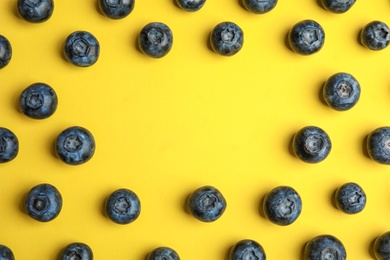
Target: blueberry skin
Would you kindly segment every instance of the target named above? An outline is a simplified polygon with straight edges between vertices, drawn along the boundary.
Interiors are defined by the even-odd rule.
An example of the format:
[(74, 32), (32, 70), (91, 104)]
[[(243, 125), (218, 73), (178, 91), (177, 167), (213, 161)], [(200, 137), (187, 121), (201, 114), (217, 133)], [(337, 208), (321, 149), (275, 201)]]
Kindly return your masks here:
[(304, 260), (325, 260), (329, 259), (340, 260), (345, 260), (347, 254), (344, 246), (341, 241), (337, 238), (331, 235), (321, 235), (314, 238), (307, 243), (304, 250)]
[(222, 22), (215, 26), (213, 30), (210, 35), (210, 42), (213, 50), (217, 53), (224, 56), (232, 56), (240, 51), (243, 46), (244, 40), (244, 34), (242, 30), (239, 26), (232, 22)]
[(121, 224), (128, 224), (136, 220), (140, 214), (141, 208), (140, 201), (138, 197), (134, 192), (127, 189), (118, 189), (111, 194), (106, 200), (105, 209), (107, 215), (110, 219), (116, 223)]
[(344, 13), (350, 9), (354, 4), (357, 1), (353, 0), (321, 0), (321, 2), (324, 8), (329, 11), (333, 13), (339, 14)]
[(141, 51), (145, 54), (152, 58), (161, 58), (168, 54), (171, 49), (173, 45), (173, 35), (171, 29), (166, 25), (162, 23), (158, 22), (152, 22), (143, 27), (138, 37), (138, 44)]
[(84, 31), (75, 31), (68, 36), (65, 42), (64, 51), (65, 56), (68, 61), (72, 64), (76, 66), (83, 67), (87, 67), (91, 66), (96, 63), (99, 57), (100, 51), (100, 45), (97, 39), (91, 33)]
[(309, 163), (318, 163), (324, 160), (329, 154), (331, 150), (332, 146), (331, 141), (327, 133), (322, 129), (318, 127), (314, 126), (307, 126), (298, 131), (295, 135), (292, 143), (294, 154), (300, 159), (304, 162)]
[(384, 23), (380, 21), (373, 21), (366, 25), (362, 30), (360, 34), (360, 39), (362, 44), (369, 49), (374, 50), (374, 51), (381, 50), (385, 48), (389, 45), (390, 41), (390, 30), (388, 26)]
[(278, 225), (283, 226), (289, 225), (296, 221), (300, 214), (302, 210), (302, 201), (299, 195), (296, 190), (291, 187), (287, 186), (280, 186), (275, 188), (268, 193), (266, 195), (263, 202), (263, 208), (265, 216), (273, 223)]
[(56, 218), (59, 214), (62, 208), (62, 197), (60, 193), (57, 188), (52, 185), (44, 183), (45, 184), (40, 184), (32, 188), (27, 195), (24, 202), (25, 211), (30, 217), (38, 221), (43, 222), (47, 222), (52, 220)]
[(118, 19), (122, 19), (129, 15), (133, 10), (135, 5), (135, 0), (98, 0), (99, 2), (99, 6), (104, 15), (108, 17), (109, 18), (117, 20)]
[(47, 84), (43, 83), (34, 83), (24, 90), (21, 94), (19, 102), (19, 106), (23, 114), (31, 118), (36, 119), (44, 119), (49, 117), (54, 114), (57, 108), (58, 104), (58, 99), (56, 94), (53, 88)]
[(238, 242), (231, 248), (229, 256), (229, 260), (252, 260), (250, 259), (257, 260), (266, 260), (266, 255), (264, 250), (262, 246), (257, 242), (253, 240), (247, 239)]
[(15, 260), (14, 255), (11, 249), (4, 245), (0, 245), (0, 260)]
[(93, 156), (95, 151), (95, 141), (93, 135), (86, 129), (82, 127), (78, 126), (74, 126), (66, 129), (59, 134), (56, 140), (55, 144), (55, 151), (59, 158), (64, 162), (70, 165), (79, 165), (85, 163), (90, 160)]
[(365, 207), (367, 199), (366, 195), (363, 189), (358, 184), (354, 183), (346, 183), (337, 189), (335, 195), (335, 201), (337, 208), (345, 213), (350, 214), (355, 214), (361, 212)]
[(76, 260), (74, 259), (81, 260), (93, 260), (93, 253), (91, 249), (87, 244), (79, 242), (75, 242), (70, 244), (64, 248), (64, 249), (61, 253), (60, 259), (63, 260)]
[(359, 100), (361, 91), (360, 85), (358, 81), (351, 74), (345, 73), (336, 73), (329, 78), (326, 82), (323, 88), (323, 96), (327, 104), (332, 108), (338, 111), (345, 111), (350, 109), (356, 105)]
[(1, 69), (8, 65), (12, 57), (12, 47), (9, 41), (5, 36), (1, 35), (0, 36), (0, 69)]
[(380, 127), (371, 132), (368, 136), (367, 141), (367, 150), (370, 157), (375, 161), (381, 164), (390, 165), (390, 127)]
[(256, 14), (263, 14), (268, 12), (272, 10), (277, 4), (278, 0), (242, 0), (242, 2), (245, 8), (249, 11)]
[(389, 260), (390, 258), (390, 231), (383, 234), (376, 239), (373, 246), (374, 256), (375, 254), (376, 259), (381, 260)]
[(148, 254), (147, 259), (148, 260), (180, 260), (180, 258), (177, 252), (171, 248), (167, 247), (158, 247)]
[(19, 149), (19, 144), (18, 139), (14, 133), (8, 129), (6, 128), (0, 127), (0, 163), (4, 163), (8, 162), (12, 160), (17, 156)]
[(293, 51), (299, 54), (304, 55), (310, 55), (316, 53), (323, 47), (325, 40), (325, 33), (323, 29), (320, 24), (313, 20), (304, 20), (296, 24), (295, 24), (289, 32), (288, 37), (289, 44)]
[(195, 12), (201, 9), (204, 5), (206, 1), (207, 0), (176, 0), (177, 3), (179, 7), (186, 11), (191, 12)]
[(227, 206), (226, 200), (225, 199), (219, 190), (214, 187), (210, 186), (204, 186), (199, 188), (192, 193), (188, 198), (187, 203), (187, 207), (190, 213), (197, 219), (204, 222), (212, 222), (216, 220), (221, 217), (225, 210)]
[(52, 14), (54, 10), (54, 4), (53, 0), (18, 0), (17, 5), (17, 9), (20, 16), (25, 20), (32, 23), (39, 23), (47, 21), (52, 15)]

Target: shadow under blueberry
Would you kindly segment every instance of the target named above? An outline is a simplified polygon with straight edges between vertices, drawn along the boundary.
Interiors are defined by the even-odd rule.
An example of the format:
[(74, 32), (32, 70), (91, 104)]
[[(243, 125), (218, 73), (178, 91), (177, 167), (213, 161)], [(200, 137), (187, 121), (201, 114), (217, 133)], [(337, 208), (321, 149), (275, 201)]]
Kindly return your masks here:
[(224, 257), (223, 259), (227, 260), (231, 260), (230, 253), (233, 247), (232, 245), (228, 246), (227, 245), (225, 252)]
[(306, 259), (305, 256), (305, 249), (308, 242), (304, 243), (305, 244), (301, 247), (300, 254), (300, 258), (301, 260), (305, 260)]
[(177, 2), (177, 0), (172, 0), (173, 5), (180, 9), (181, 9)]
[(26, 214), (27, 214), (27, 213), (25, 209), (25, 202), (28, 195), (28, 191), (25, 192), (19, 196), (18, 201), (19, 209), (21, 213)]
[(190, 215), (191, 214), (188, 208), (188, 200), (190, 196), (190, 194), (186, 195), (188, 196), (183, 197), (182, 205), (183, 211)]
[(323, 105), (328, 106), (328, 105), (324, 98), (323, 90), (325, 82), (322, 82), (319, 88), (318, 95), (318, 97), (320, 101)]
[(94, 5), (97, 12), (103, 16), (105, 16), (100, 7), (99, 0), (95, 0)]
[(317, 5), (320, 7), (322, 8), (320, 9), (326, 10), (323, 5), (321, 1), (322, 0), (316, 0)]
[(331, 205), (337, 210), (339, 210), (337, 206), (335, 198), (336, 198), (337, 189), (335, 189), (331, 194), (330, 199)]
[(375, 242), (378, 237), (376, 237), (372, 239), (369, 243), (368, 247), (368, 251), (370, 255), (373, 259), (377, 259), (374, 252), (374, 246)]
[(142, 54), (144, 54), (139, 45), (139, 41), (138, 36), (139, 38), (138, 34), (136, 37), (132, 37), (132, 38), (134, 41), (134, 46), (136, 50)]
[(245, 10), (247, 10), (244, 5), (242, 1), (243, 0), (237, 0), (238, 5)]
[(296, 133), (292, 133), (294, 134), (291, 134), (291, 136), (289, 140), (288, 149), (290, 155), (295, 158), (296, 156), (293, 149), (293, 141)]
[(208, 48), (211, 52), (215, 53), (213, 48), (211, 44), (210, 38), (211, 38), (212, 31), (210, 32), (209, 32), (205, 35), (208, 35), (204, 38), (206, 38), (205, 40)]
[(368, 144), (368, 135), (367, 135), (363, 138), (362, 147), (362, 151), (365, 157), (368, 157), (366, 158), (371, 159), (371, 157), (369, 155), (367, 146)]
[(291, 29), (289, 28), (286, 32), (285, 34), (284, 41), (286, 47), (292, 52), (294, 52), (294, 51), (291, 47), (289, 41), (289, 34)]
[(356, 39), (359, 45), (365, 48), (366, 48), (363, 44), (361, 40), (361, 36), (362, 32), (363, 29), (359, 29), (356, 35)]
[(264, 212), (264, 204), (265, 198), (267, 194), (268, 193), (263, 193), (265, 194), (262, 194), (259, 200), (257, 201), (259, 201), (258, 208), (258, 212), (261, 217), (265, 219), (267, 219), (267, 218)]

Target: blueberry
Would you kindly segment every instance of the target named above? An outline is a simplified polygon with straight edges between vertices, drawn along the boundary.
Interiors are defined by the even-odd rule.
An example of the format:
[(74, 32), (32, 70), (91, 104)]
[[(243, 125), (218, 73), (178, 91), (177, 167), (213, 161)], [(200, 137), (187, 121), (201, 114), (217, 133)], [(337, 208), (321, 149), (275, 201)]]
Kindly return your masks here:
[(365, 208), (366, 202), (366, 195), (362, 188), (357, 184), (355, 183), (347, 183), (338, 188), (335, 194), (335, 202), (337, 207), (342, 211), (348, 214), (355, 214), (360, 212)]
[(226, 200), (225, 199), (219, 190), (211, 186), (204, 186), (199, 188), (192, 193), (188, 198), (187, 205), (189, 212), (196, 218), (201, 221), (206, 222), (212, 222), (216, 220), (221, 217), (225, 210), (227, 206)]
[(324, 8), (329, 11), (337, 14), (344, 13), (350, 9), (354, 4), (356, 0), (321, 0), (321, 2)]
[(52, 220), (58, 216), (62, 208), (62, 198), (60, 193), (57, 188), (52, 185), (48, 184), (39, 184), (31, 189), (25, 198), (24, 205), (26, 213), (32, 218), (38, 221), (43, 222), (47, 222)]
[(263, 208), (265, 216), (273, 223), (279, 225), (284, 226), (292, 224), (299, 216), (302, 210), (302, 202), (300, 197), (296, 190), (291, 187), (287, 186), (278, 186), (273, 189), (268, 193), (266, 195), (263, 202)]
[(264, 250), (262, 246), (257, 242), (253, 240), (247, 239), (238, 242), (234, 245), (230, 251), (229, 260), (264, 260), (266, 259), (266, 255)]
[(318, 127), (314, 126), (307, 126), (298, 131), (295, 135), (292, 143), (294, 154), (300, 159), (304, 162), (309, 163), (317, 163), (322, 161), (329, 155), (332, 146), (331, 141), (328, 135), (325, 131)]
[(141, 207), (139, 198), (135, 193), (127, 189), (118, 189), (111, 194), (106, 200), (105, 209), (106, 213), (110, 219), (116, 223), (121, 224), (127, 224), (132, 222), (137, 219), (140, 214)]
[(59, 134), (56, 140), (55, 151), (59, 158), (64, 162), (71, 165), (77, 165), (85, 163), (91, 159), (94, 154), (95, 150), (95, 141), (93, 135), (86, 129), (82, 127), (78, 126), (74, 126), (66, 129)]
[(8, 65), (12, 57), (12, 48), (10, 43), (6, 37), (1, 35), (0, 36), (0, 69), (4, 68), (7, 64)]
[(176, 0), (176, 1), (180, 8), (181, 8), (186, 11), (191, 12), (195, 12), (201, 9), (204, 5), (206, 1), (207, 0)]
[(367, 148), (369, 156), (375, 161), (382, 164), (390, 165), (390, 127), (380, 127), (371, 132), (368, 136), (367, 141)]
[(288, 39), (290, 46), (294, 52), (303, 55), (308, 55), (313, 54), (319, 51), (323, 47), (325, 39), (325, 33), (323, 29), (320, 24), (313, 20), (305, 20), (300, 22), (293, 26), (288, 35)]
[(276, 5), (278, 1), (279, 0), (242, 0), (242, 2), (246, 9), (251, 12), (257, 14), (261, 14), (266, 13), (272, 10)]
[(29, 117), (36, 119), (44, 119), (49, 117), (56, 111), (58, 103), (58, 99), (56, 94), (53, 88), (48, 85), (44, 83), (34, 83), (24, 90), (21, 95), (20, 98), (19, 106), (23, 114), (27, 115)]
[(138, 41), (139, 47), (141, 51), (150, 57), (155, 58), (161, 58), (168, 54), (172, 47), (173, 43), (173, 35), (171, 29), (166, 25), (162, 23), (158, 22), (152, 22), (143, 27), (138, 37)]
[(304, 252), (304, 260), (325, 260), (329, 259), (340, 260), (346, 260), (346, 251), (344, 246), (341, 241), (337, 238), (331, 235), (319, 235), (308, 242), (305, 247)]
[(8, 162), (12, 160), (17, 156), (19, 149), (19, 143), (17, 138), (15, 134), (8, 129), (6, 128), (0, 127), (0, 163), (3, 163)]
[(244, 35), (242, 30), (239, 26), (232, 22), (222, 22), (215, 26), (211, 33), (210, 38), (211, 45), (214, 51), (219, 54), (225, 56), (231, 56), (235, 54), (240, 51), (243, 45), (244, 41)]
[(350, 74), (346, 73), (336, 73), (329, 78), (326, 82), (323, 88), (323, 96), (327, 104), (332, 108), (338, 111), (343, 111), (348, 110), (355, 106), (359, 99), (361, 91), (359, 82)]
[(388, 26), (384, 23), (380, 21), (374, 21), (369, 23), (362, 29), (362, 30), (360, 34), (361, 43), (366, 47), (372, 50), (381, 50), (385, 48), (389, 45), (390, 41), (390, 30)]
[(388, 231), (377, 238), (374, 243), (373, 248), (374, 254), (377, 260), (389, 260), (390, 258), (390, 231)]
[(39, 23), (47, 21), (52, 15), (52, 14), (54, 10), (54, 4), (53, 0), (18, 0), (17, 4), (17, 8), (18, 12), (23, 19), (29, 22), (35, 23)]
[(177, 252), (171, 248), (167, 247), (158, 247), (148, 254), (147, 260), (180, 260), (180, 258)]
[(87, 67), (93, 65), (98, 60), (100, 52), (100, 45), (97, 39), (91, 33), (84, 31), (76, 31), (69, 35), (65, 41), (64, 52), (66, 59), (71, 63), (77, 66), (82, 67)]
[(15, 260), (14, 255), (11, 249), (4, 245), (0, 245), (0, 260)]
[(63, 260), (93, 260), (93, 253), (91, 249), (87, 244), (79, 242), (74, 242), (76, 243), (72, 243), (65, 247), (65, 248), (61, 253), (60, 259)]
[(98, 0), (100, 8), (104, 15), (105, 15), (109, 18), (114, 19), (120, 19), (124, 18), (130, 14), (133, 10), (135, 5), (135, 0)]

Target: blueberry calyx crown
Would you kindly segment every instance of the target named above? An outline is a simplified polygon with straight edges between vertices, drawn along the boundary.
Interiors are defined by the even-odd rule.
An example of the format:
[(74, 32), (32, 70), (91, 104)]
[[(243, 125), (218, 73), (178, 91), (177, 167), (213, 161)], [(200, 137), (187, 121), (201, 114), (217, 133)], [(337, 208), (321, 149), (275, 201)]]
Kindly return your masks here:
[(107, 6), (109, 6), (115, 8), (119, 7), (121, 5), (121, 1), (119, 0), (104, 0)]
[(124, 197), (120, 197), (114, 202), (114, 206), (113, 207), (115, 211), (119, 214), (127, 214), (129, 211), (131, 207), (131, 202)]
[(80, 150), (83, 145), (83, 141), (81, 139), (78, 135), (71, 135), (67, 137), (66, 138), (64, 141), (64, 145), (63, 145), (65, 150), (72, 153), (77, 151)]
[(324, 143), (325, 143), (323, 138), (322, 137), (322, 136), (314, 134), (310, 134), (305, 141), (304, 149), (309, 153), (312, 154), (317, 154), (321, 152), (325, 147)]
[(90, 51), (90, 47), (89, 43), (85, 40), (81, 38), (77, 39), (72, 43), (72, 52), (76, 55), (80, 57), (83, 57), (88, 56), (88, 55)]

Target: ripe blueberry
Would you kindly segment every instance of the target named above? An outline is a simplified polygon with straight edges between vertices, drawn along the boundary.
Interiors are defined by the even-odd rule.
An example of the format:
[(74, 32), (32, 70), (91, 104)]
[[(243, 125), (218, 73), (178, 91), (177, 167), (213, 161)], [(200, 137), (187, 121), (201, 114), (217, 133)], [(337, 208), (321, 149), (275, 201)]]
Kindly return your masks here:
[(325, 33), (323, 29), (320, 24), (313, 20), (304, 20), (294, 25), (289, 32), (288, 37), (289, 44), (293, 51), (299, 54), (304, 55), (308, 55), (313, 54), (319, 51), (323, 47), (325, 39)]
[(251, 12), (257, 14), (261, 14), (266, 13), (272, 10), (276, 5), (278, 1), (279, 0), (242, 0), (242, 2), (246, 9)]
[(133, 10), (135, 5), (135, 0), (98, 0), (100, 8), (104, 15), (112, 19), (120, 19), (124, 18), (130, 14)]
[(17, 4), (17, 8), (18, 12), (23, 19), (29, 22), (36, 23), (44, 22), (48, 20), (51, 16), (54, 10), (54, 4), (53, 0), (18, 0)]
[(329, 11), (337, 14), (344, 13), (350, 9), (352, 7), (356, 0), (321, 0), (321, 2), (324, 8)]
[(239, 26), (232, 22), (222, 22), (215, 26), (211, 33), (210, 38), (211, 45), (214, 51), (219, 54), (225, 56), (231, 56), (235, 54), (240, 51), (243, 45), (244, 41), (244, 35), (242, 30)]
[(386, 260), (390, 259), (390, 231), (383, 234), (376, 239), (373, 246), (374, 256), (375, 254), (376, 259), (381, 260)]
[(61, 253), (60, 260), (93, 260), (93, 253), (90, 247), (86, 244), (80, 242), (76, 242), (70, 244), (64, 248), (64, 249)]
[(177, 252), (171, 248), (167, 247), (158, 247), (148, 254), (147, 260), (180, 260), (180, 258)]
[(0, 36), (0, 69), (4, 68), (10, 61), (12, 57), (12, 48), (10, 43), (6, 37), (1, 35)]
[(361, 43), (366, 47), (372, 50), (381, 50), (385, 48), (389, 45), (390, 41), (390, 30), (388, 26), (384, 23), (380, 21), (374, 21), (369, 23), (362, 29), (362, 30), (360, 34)]
[(176, 0), (176, 1), (180, 8), (181, 8), (186, 11), (191, 12), (195, 12), (201, 9), (204, 5), (206, 1), (207, 0)]
[(365, 208), (366, 202), (366, 195), (362, 188), (358, 184), (354, 183), (346, 183), (337, 189), (335, 196), (335, 201), (336, 205), (339, 209), (345, 213), (350, 214), (355, 214), (361, 212)]
[(168, 54), (172, 47), (173, 43), (173, 35), (171, 29), (166, 25), (162, 23), (158, 22), (152, 22), (143, 27), (138, 37), (138, 41), (139, 47), (143, 53), (153, 58), (161, 58)]
[(11, 249), (4, 245), (0, 245), (0, 260), (15, 260), (14, 255)]
[(390, 127), (380, 127), (371, 132), (368, 136), (367, 141), (367, 148), (369, 156), (375, 161), (382, 164), (390, 165)]
[(93, 135), (86, 129), (82, 127), (78, 126), (74, 126), (66, 129), (59, 134), (56, 140), (55, 151), (59, 158), (64, 162), (71, 165), (77, 165), (85, 163), (91, 159), (94, 154), (95, 150), (95, 141)]
[(290, 187), (286, 186), (280, 186), (273, 189), (268, 193), (266, 195), (263, 202), (263, 208), (265, 216), (273, 223), (279, 225), (283, 226), (292, 224), (299, 216), (302, 210), (302, 201), (297, 191)]
[(266, 255), (264, 250), (262, 246), (257, 242), (253, 240), (247, 239), (238, 242), (234, 245), (230, 251), (229, 260), (264, 260), (266, 259)]
[(65, 41), (64, 52), (66, 59), (71, 63), (77, 66), (82, 67), (87, 67), (93, 65), (98, 60), (100, 52), (100, 45), (97, 39), (91, 33), (84, 31), (76, 31), (69, 35)]
[(300, 159), (304, 162), (309, 163), (317, 163), (322, 161), (329, 155), (332, 146), (331, 141), (328, 135), (325, 131), (318, 127), (312, 126), (307, 126), (298, 131), (295, 135), (292, 143), (294, 154)]
[(121, 224), (127, 224), (132, 222), (137, 219), (140, 214), (141, 207), (139, 198), (135, 193), (127, 189), (118, 189), (111, 194), (106, 200), (105, 209), (106, 213), (110, 219), (116, 223)]
[(304, 252), (304, 260), (324, 260), (328, 259), (341, 260), (346, 260), (346, 251), (344, 246), (340, 240), (335, 237), (331, 235), (319, 235), (308, 242), (305, 247)]
[(36, 119), (44, 119), (49, 117), (56, 111), (58, 103), (58, 99), (56, 94), (53, 88), (48, 85), (44, 83), (34, 83), (24, 90), (21, 95), (19, 105), (21, 110), (23, 114), (27, 115), (29, 117)]
[(19, 149), (19, 143), (17, 138), (15, 134), (8, 129), (6, 128), (0, 127), (0, 163), (3, 163), (8, 162), (12, 160), (17, 156)]
[(227, 205), (226, 201), (220, 191), (215, 188), (211, 186), (204, 186), (199, 188), (192, 193), (188, 198), (187, 205), (189, 212), (196, 218), (201, 221), (206, 222), (212, 222), (216, 220), (221, 217), (225, 210)]
[(346, 73), (336, 73), (329, 78), (326, 82), (323, 88), (323, 96), (328, 105), (332, 108), (338, 111), (343, 111), (348, 110), (355, 106), (359, 99), (361, 91), (359, 82), (350, 74)]
[(32, 188), (27, 195), (24, 202), (25, 210), (28, 215), (32, 218), (38, 221), (43, 222), (47, 222), (52, 220), (58, 216), (62, 208), (62, 198), (60, 192), (53, 185), (47, 184), (41, 184)]

